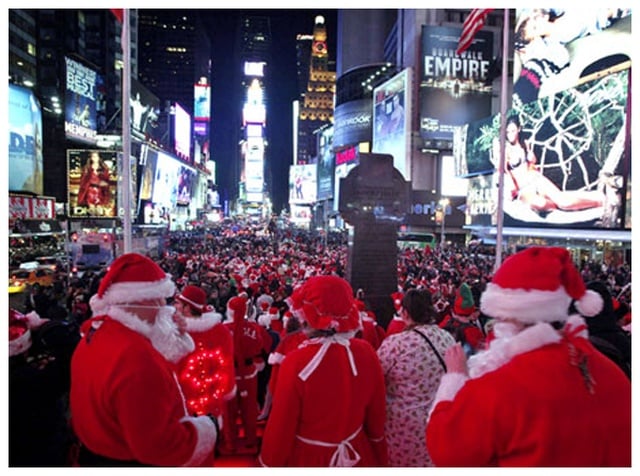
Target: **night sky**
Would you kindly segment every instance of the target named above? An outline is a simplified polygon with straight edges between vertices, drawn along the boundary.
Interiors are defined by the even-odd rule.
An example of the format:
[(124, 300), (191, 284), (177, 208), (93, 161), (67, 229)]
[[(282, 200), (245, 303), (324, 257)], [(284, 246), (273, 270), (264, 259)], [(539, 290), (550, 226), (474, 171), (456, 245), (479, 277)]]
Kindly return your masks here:
[(327, 29), (330, 60), (335, 61), (337, 10), (298, 10), (282, 9), (260, 10), (202, 10), (208, 29), (212, 50), (212, 133), (211, 156), (217, 163), (217, 176), (221, 200), (230, 199), (231, 181), (230, 164), (235, 155), (237, 134), (240, 124), (241, 92), (239, 85), (241, 68), (239, 59), (232, 53), (236, 51), (236, 38), (239, 16), (243, 13), (269, 16), (271, 20), (272, 44), (272, 63), (269, 67), (270, 76), (266, 91), (268, 104), (267, 117), (269, 152), (266, 174), (272, 173), (274, 211), (278, 212), (288, 204), (288, 171), (293, 159), (292, 122), (292, 101), (297, 98), (296, 54), (295, 41), (297, 33), (312, 34), (315, 16), (323, 14)]

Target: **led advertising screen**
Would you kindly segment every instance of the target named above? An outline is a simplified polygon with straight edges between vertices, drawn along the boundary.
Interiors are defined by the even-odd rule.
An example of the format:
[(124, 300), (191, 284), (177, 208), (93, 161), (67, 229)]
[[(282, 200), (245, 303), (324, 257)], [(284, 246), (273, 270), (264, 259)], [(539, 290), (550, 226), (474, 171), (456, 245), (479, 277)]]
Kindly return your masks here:
[(473, 44), (459, 56), (456, 51), (461, 33), (461, 27), (425, 25), (422, 28), (422, 64), (419, 96), (420, 110), (420, 134), (423, 139), (431, 141), (452, 141), (454, 127), (491, 115), (491, 98), (492, 88), (489, 74), (493, 56), (493, 33), (485, 29), (478, 31), (475, 36)]
[(324, 129), (319, 138), (319, 158), (317, 166), (318, 174), (318, 187), (317, 196), (318, 200), (325, 200), (333, 196), (334, 173), (335, 165), (333, 149), (333, 128)]
[(591, 75), (613, 67), (623, 69), (630, 66), (633, 44), (631, 33), (631, 9), (613, 8), (605, 6), (601, 8), (587, 8), (577, 5), (564, 9), (549, 9), (533, 8), (517, 9), (514, 31), (513, 92), (513, 104), (515, 108), (541, 97), (546, 97), (575, 86), (587, 79), (592, 79)]
[(162, 152), (157, 151), (157, 159), (152, 199), (155, 205), (159, 205), (168, 209), (172, 209), (177, 204), (178, 188), (178, 178), (180, 175), (180, 169), (182, 165), (179, 161)]
[(67, 138), (95, 144), (97, 140), (97, 115), (96, 111), (98, 95), (97, 86), (101, 82), (98, 78), (98, 72), (69, 57), (65, 57), (66, 73), (65, 108), (65, 134)]
[(173, 120), (174, 122), (174, 151), (178, 157), (186, 161), (191, 161), (191, 116), (177, 103), (175, 103), (174, 108)]
[[(627, 104), (630, 72), (626, 70), (593, 80), (576, 87), (513, 109), (506, 118), (504, 189), (504, 224), (510, 226), (559, 226), (579, 228), (624, 228), (623, 213), (627, 182), (630, 176), (626, 134), (628, 117)], [(498, 158), (500, 153), (499, 140), (496, 134), (492, 156)]]
[(393, 156), (393, 164), (407, 181), (411, 179), (410, 162), (410, 132), (411, 90), (411, 70), (406, 69), (373, 90), (373, 141), (372, 152), (377, 153), (385, 153)]
[(9, 148), (8, 154), (9, 190), (15, 192), (29, 192), (39, 195), (43, 195), (43, 163), (42, 118), (41, 109), (37, 99), (30, 89), (9, 84), (8, 96)]
[(441, 168), (440, 172), (441, 180), (441, 196), (446, 197), (465, 197), (467, 194), (468, 181), (455, 175), (454, 157), (450, 155), (442, 155), (440, 159), (441, 163)]
[(196, 83), (194, 86), (194, 121), (205, 122), (209, 122), (210, 118), (211, 98), (211, 87), (207, 84)]
[(294, 165), (290, 166), (289, 181), (289, 204), (307, 204), (316, 202), (317, 192), (317, 181), (316, 177), (317, 169), (317, 164), (306, 164), (302, 165)]
[(195, 184), (197, 178), (197, 174), (195, 170), (184, 165), (180, 165), (179, 170), (177, 203), (179, 205), (190, 205)]
[(162, 135), (158, 124), (158, 120), (160, 113), (160, 100), (138, 81), (131, 77), (131, 96), (130, 100), (131, 116), (131, 128), (132, 136), (141, 139), (148, 137), (159, 141)]
[(142, 173), (142, 177), (140, 181), (140, 187), (139, 196), (140, 200), (151, 200), (153, 195), (153, 189), (155, 178), (157, 159), (157, 152), (144, 144), (141, 148), (141, 163), (143, 164)]
[(340, 184), (340, 180), (346, 177), (353, 168), (359, 164), (358, 150), (356, 146), (354, 146), (335, 152), (334, 195), (334, 211), (338, 211), (339, 204)]
[(498, 193), (498, 180), (499, 178), (497, 174), (490, 174), (488, 175), (481, 175), (472, 177), (468, 179), (468, 190), (466, 202), (466, 214), (468, 217), (471, 225), (488, 227), (497, 225)]
[(117, 153), (113, 151), (95, 150), (67, 150), (68, 170), (68, 200), (70, 217), (98, 217), (111, 218), (116, 217), (117, 210), (116, 205), (118, 174), (118, 162)]

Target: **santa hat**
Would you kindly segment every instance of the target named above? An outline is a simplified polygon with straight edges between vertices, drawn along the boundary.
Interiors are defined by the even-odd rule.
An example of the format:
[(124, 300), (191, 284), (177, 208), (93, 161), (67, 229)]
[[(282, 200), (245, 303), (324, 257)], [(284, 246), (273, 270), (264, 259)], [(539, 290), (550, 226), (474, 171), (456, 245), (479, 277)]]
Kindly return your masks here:
[(477, 309), (475, 305), (471, 289), (466, 283), (462, 283), (457, 291), (456, 296), (454, 303), (453, 312), (460, 316), (468, 316), (472, 314)]
[(244, 296), (235, 296), (228, 301), (227, 306), (227, 310), (226, 314), (228, 319), (231, 321), (235, 321), (235, 318), (238, 317), (238, 319), (244, 319), (247, 309), (247, 298)]
[(578, 271), (573, 264), (569, 253), (566, 249), (554, 247), (531, 247), (507, 258), (496, 272), (481, 297), (480, 307), (482, 312), (490, 317), (506, 319), (508, 318), (531, 324), (541, 322), (567, 321), (571, 302), (575, 299), (575, 307), (584, 316), (594, 316), (602, 309), (603, 303), (602, 298), (596, 293), (587, 289)]
[(403, 293), (398, 291), (391, 294), (391, 296), (395, 310), (398, 311), (401, 309), (402, 305), (402, 300), (404, 296)]
[(322, 275), (309, 278), (306, 282), (291, 295), (293, 307), (308, 324), (312, 328), (322, 330), (334, 329), (338, 332), (348, 332), (359, 328), (359, 312), (354, 301), (352, 288), (348, 282), (342, 278), (332, 275)]
[(166, 274), (156, 263), (149, 258), (137, 253), (128, 253), (120, 256), (111, 264), (108, 271), (102, 279), (97, 292), (90, 300), (90, 305), (94, 315), (100, 315), (111, 305), (137, 303), (144, 300), (172, 297), (175, 291), (175, 286), (171, 279), (170, 275)]
[(188, 285), (183, 289), (181, 293), (176, 296), (176, 299), (191, 307), (192, 311), (195, 311), (201, 314), (210, 312), (214, 309), (207, 303), (207, 299), (205, 291), (200, 287), (192, 285)]
[(262, 311), (266, 311), (273, 302), (273, 298), (270, 295), (266, 294), (262, 294), (257, 298), (256, 303), (258, 306)]
[(27, 351), (30, 347), (32, 342), (30, 329), (28, 321), (26, 317), (13, 309), (10, 309), (9, 324), (9, 357), (15, 356)]

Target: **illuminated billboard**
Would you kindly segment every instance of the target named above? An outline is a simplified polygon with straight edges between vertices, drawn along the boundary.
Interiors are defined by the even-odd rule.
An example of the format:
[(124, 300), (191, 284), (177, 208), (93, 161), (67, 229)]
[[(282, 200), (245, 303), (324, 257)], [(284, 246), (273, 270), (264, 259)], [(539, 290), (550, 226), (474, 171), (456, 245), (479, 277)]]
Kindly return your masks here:
[(211, 89), (208, 84), (196, 83), (194, 86), (194, 121), (205, 122), (210, 122), (211, 93)]
[(264, 68), (266, 64), (265, 62), (256, 62), (244, 61), (244, 75), (251, 77), (264, 77)]
[(160, 113), (160, 100), (138, 81), (132, 77), (131, 82), (131, 96), (130, 100), (131, 116), (131, 132), (133, 136), (139, 139), (144, 139), (149, 137), (159, 141), (161, 137), (160, 129), (158, 125), (158, 120)]
[(171, 210), (176, 204), (178, 199), (178, 179), (182, 165), (179, 161), (164, 153), (157, 151), (157, 159), (153, 189), (152, 201), (156, 204)]
[(113, 151), (95, 150), (67, 150), (68, 170), (68, 200), (70, 217), (98, 217), (111, 218), (116, 217), (116, 203), (118, 176), (118, 164), (117, 153)]
[(407, 181), (411, 179), (410, 160), (410, 153), (411, 125), (410, 121), (411, 103), (411, 88), (412, 80), (411, 70), (406, 69), (373, 90), (373, 141), (372, 152), (393, 155), (393, 164)]
[(195, 170), (184, 165), (180, 165), (178, 180), (178, 192), (176, 201), (177, 205), (188, 205), (191, 203), (193, 191), (197, 178), (197, 174)]
[(243, 124), (260, 124), (264, 125), (266, 122), (266, 108), (264, 102), (264, 89), (260, 79), (254, 78), (245, 93), (247, 94), (245, 103), (243, 107)]
[(460, 27), (426, 25), (422, 26), (422, 62), (419, 98), (420, 110), (420, 133), (422, 138), (428, 141), (452, 141), (454, 127), (491, 115), (492, 89), (489, 76), (490, 67), (493, 59), (493, 33), (485, 29), (477, 32), (472, 45), (460, 55), (456, 54), (461, 31)]
[(97, 110), (96, 112), (98, 94), (97, 87), (101, 81), (97, 72), (70, 57), (65, 57), (66, 72), (65, 107), (65, 134), (67, 138), (95, 144), (97, 140)]
[(621, 69), (630, 65), (633, 45), (631, 34), (631, 9), (611, 8), (585, 8), (578, 5), (569, 8), (558, 9), (525, 8), (516, 10), (516, 21), (514, 30), (513, 93), (513, 103), (514, 107), (572, 88), (595, 73), (614, 67)]
[(42, 120), (41, 108), (36, 97), (29, 89), (9, 84), (8, 99), (9, 142), (8, 153), (9, 190), (16, 192), (29, 192), (39, 195), (43, 195), (43, 163)]
[(307, 204), (316, 202), (317, 192), (316, 164), (306, 164), (302, 165), (294, 165), (290, 166), (289, 179), (289, 204)]
[(174, 131), (174, 150), (177, 156), (182, 159), (187, 161), (191, 161), (191, 116), (176, 102), (173, 109)]
[[(504, 189), (504, 224), (508, 226), (544, 226), (580, 228), (608, 228), (619, 229), (629, 227), (622, 213), (631, 205), (628, 195), (630, 176), (627, 138), (629, 77), (629, 71), (625, 70), (592, 80), (574, 88), (520, 106), (509, 111), (506, 119)], [(475, 161), (475, 155), (489, 158), (497, 169), (500, 160), (499, 119), (494, 117), (486, 121), (483, 128), (476, 123), (476, 147), (471, 151), (467, 148), (466, 157)], [(482, 192), (483, 199), (489, 195)]]
[(333, 196), (334, 175), (335, 165), (335, 157), (333, 151), (333, 128), (326, 128), (321, 133), (319, 137), (318, 157), (318, 161), (317, 165), (318, 169), (318, 189), (317, 196), (318, 200), (325, 200)]

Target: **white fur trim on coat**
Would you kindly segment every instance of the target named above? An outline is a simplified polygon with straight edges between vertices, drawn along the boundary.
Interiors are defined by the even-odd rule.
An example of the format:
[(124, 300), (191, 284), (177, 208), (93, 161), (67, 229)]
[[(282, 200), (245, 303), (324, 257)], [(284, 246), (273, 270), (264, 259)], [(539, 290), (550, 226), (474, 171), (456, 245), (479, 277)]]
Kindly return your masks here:
[(277, 352), (272, 352), (274, 353), (270, 353), (268, 358), (268, 362), (270, 365), (274, 365), (281, 364), (285, 356), (281, 353)]
[(185, 317), (186, 324), (186, 328), (188, 332), (203, 332), (207, 331), (211, 329), (216, 325), (221, 322), (222, 316), (218, 313), (206, 313), (198, 317)]
[(431, 413), (440, 401), (453, 401), (456, 395), (465, 384), (469, 378), (467, 375), (460, 373), (445, 373), (442, 377), (432, 405), (429, 414), (430, 418)]
[(218, 435), (216, 429), (215, 425), (211, 419), (207, 416), (202, 416), (196, 417), (186, 416), (180, 420), (181, 423), (188, 422), (194, 426), (198, 437), (197, 442), (191, 457), (183, 466), (186, 467), (195, 466), (199, 466), (207, 457), (213, 453)]
[(502, 319), (512, 319), (531, 324), (542, 322), (567, 321), (569, 314), (569, 307), (572, 299), (563, 288), (552, 291), (502, 288), (494, 283), (488, 283), (486, 289), (480, 297), (480, 308), (483, 313), (490, 317)]

